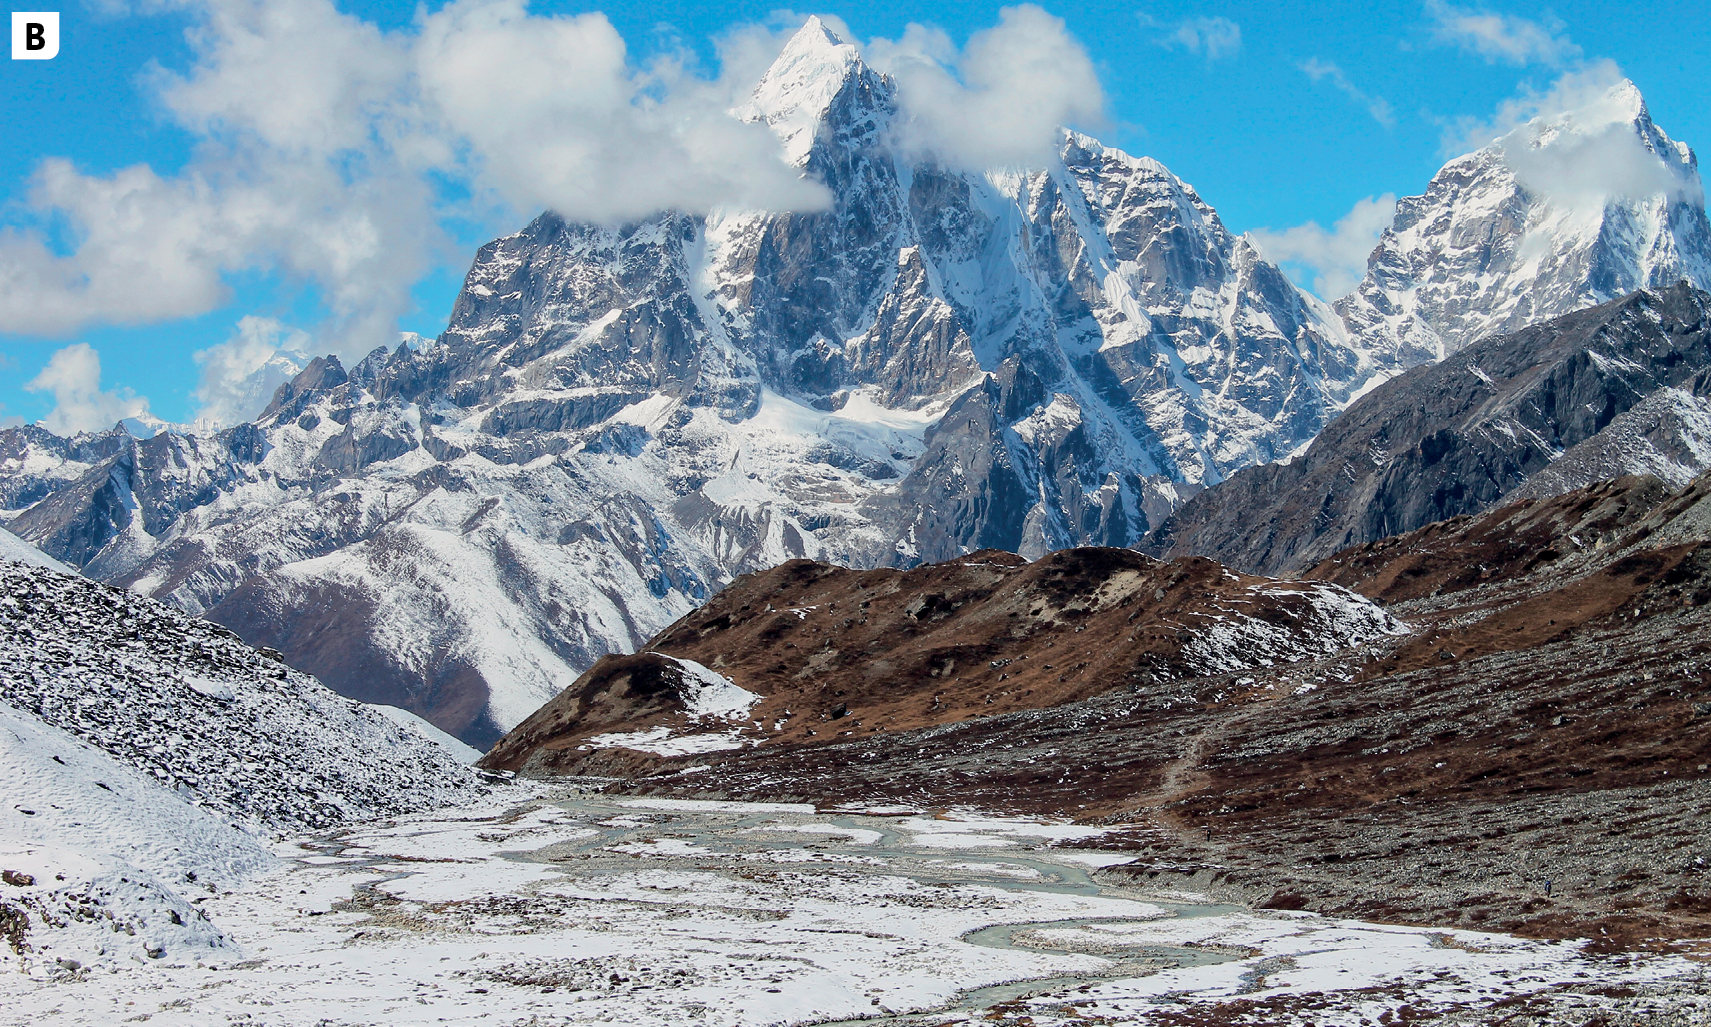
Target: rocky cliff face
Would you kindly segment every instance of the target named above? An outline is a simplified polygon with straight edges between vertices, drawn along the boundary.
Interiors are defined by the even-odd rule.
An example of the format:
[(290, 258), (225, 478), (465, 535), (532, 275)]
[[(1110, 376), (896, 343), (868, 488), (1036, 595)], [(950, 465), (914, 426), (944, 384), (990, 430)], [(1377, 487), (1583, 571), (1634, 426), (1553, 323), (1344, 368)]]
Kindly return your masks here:
[(788, 45), (740, 115), (771, 124), (801, 172), (827, 185), (830, 209), (804, 214), (727, 211), (700, 218), (669, 212), (621, 227), (572, 224), (551, 213), (479, 251), (445, 333), (434, 345), (376, 352), (351, 368), (324, 357), (296, 376), (257, 421), (209, 437), (104, 435), (68, 442), (31, 428), (0, 434), (0, 488), (12, 530), (89, 573), (224, 622), (352, 696), (404, 705), (478, 745), (492, 741), (609, 651), (631, 651), (736, 575), (804, 556), (864, 566), (916, 563), (994, 546), (1031, 555), (1074, 544), (1128, 545), (1192, 491), (1297, 448), (1377, 369), (1345, 340), (1336, 315), (1298, 291), (1164, 167), (1069, 133), (1046, 169), (969, 174), (906, 158), (890, 146), (895, 86), (813, 20)]
[(1150, 535), (1143, 548), (1160, 555), (1207, 554), (1242, 569), (1265, 573), (1298, 572), (1348, 546), (1371, 542), (1453, 516), (1482, 512), (1506, 496), (1546, 495), (1576, 487), (1587, 474), (1668, 468), (1677, 481), (1705, 468), (1703, 374), (1711, 365), (1711, 296), (1683, 284), (1656, 294), (1644, 292), (1468, 346), (1440, 363), (1417, 368), (1385, 383), (1356, 402), (1292, 462), (1252, 468), (1191, 500)]
[(1450, 162), (1432, 180), (1425, 194), (1400, 200), (1392, 227), (1384, 233), (1358, 289), (1335, 304), (1350, 331), (1380, 364), (1401, 367), (1437, 360), (1487, 335), (1514, 332), (1530, 324), (1644, 289), (1666, 288), (1682, 280), (1711, 289), (1711, 236), (1695, 154), (1654, 124), (1634, 84), (1623, 80), (1585, 106), (1523, 125), (1491, 145)]

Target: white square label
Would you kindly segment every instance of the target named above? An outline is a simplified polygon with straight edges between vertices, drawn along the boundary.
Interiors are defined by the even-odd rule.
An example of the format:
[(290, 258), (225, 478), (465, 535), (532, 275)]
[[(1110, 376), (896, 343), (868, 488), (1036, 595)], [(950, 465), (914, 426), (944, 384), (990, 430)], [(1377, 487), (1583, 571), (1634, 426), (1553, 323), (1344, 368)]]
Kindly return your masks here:
[(12, 12), (12, 60), (45, 60), (54, 58), (59, 51), (60, 41), (59, 12)]

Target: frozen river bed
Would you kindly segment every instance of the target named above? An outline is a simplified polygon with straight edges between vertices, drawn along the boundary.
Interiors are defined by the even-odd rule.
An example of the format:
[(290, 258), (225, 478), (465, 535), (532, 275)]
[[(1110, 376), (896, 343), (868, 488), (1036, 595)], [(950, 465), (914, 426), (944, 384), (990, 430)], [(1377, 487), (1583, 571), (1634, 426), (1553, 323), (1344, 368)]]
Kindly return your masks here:
[(494, 804), (368, 825), (280, 845), (284, 869), (198, 904), (236, 942), (235, 958), (206, 964), (171, 960), (70, 970), (39, 957), (26, 973), (0, 974), (0, 1022), (22, 1024), (474, 1025), (653, 1024), (1117, 1024), (1422, 1022), (1495, 1010), (1569, 1023), (1669, 1006), (1669, 1023), (1711, 1023), (1703, 965), (1679, 956), (1592, 955), (1579, 946), (1463, 931), (1407, 928), (1221, 905), (1187, 894), (1150, 895), (1097, 884), (1090, 871), (1128, 857), (1096, 849), (1101, 828), (952, 813), (818, 809), (800, 805), (637, 799), (583, 793), (570, 787)]

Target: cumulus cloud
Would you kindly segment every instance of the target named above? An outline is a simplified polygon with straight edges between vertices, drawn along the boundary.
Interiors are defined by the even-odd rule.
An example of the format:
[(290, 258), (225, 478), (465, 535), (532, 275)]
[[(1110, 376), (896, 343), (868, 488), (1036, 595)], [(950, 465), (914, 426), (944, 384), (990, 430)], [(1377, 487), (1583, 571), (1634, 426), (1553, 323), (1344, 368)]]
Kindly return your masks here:
[(1445, 130), (1445, 151), (1459, 154), (1483, 146), (1496, 146), (1524, 188), (1564, 204), (1601, 206), (1607, 199), (1666, 195), (1702, 203), (1704, 191), (1685, 151), (1659, 146), (1661, 140), (1638, 131), (1636, 121), (1644, 106), (1640, 93), (1613, 62), (1604, 60), (1564, 74), (1543, 91), (1526, 90), (1501, 104), (1491, 119), (1463, 119)]
[(86, 343), (78, 343), (56, 351), (46, 367), (24, 387), (29, 391), (51, 393), (56, 405), (41, 422), (49, 430), (62, 435), (85, 431), (100, 431), (110, 428), (121, 419), (148, 416), (149, 401), (123, 388), (113, 391), (102, 391), (100, 387), (101, 370), (98, 353)]
[(1558, 66), (1581, 56), (1581, 48), (1564, 35), (1560, 24), (1544, 24), (1524, 18), (1459, 7), (1436, 0), (1428, 0), (1426, 11), (1432, 22), (1433, 36), (1437, 41), (1455, 45), (1484, 57), (1488, 61), (1522, 65), (1540, 63), (1551, 66)]
[(0, 320), (13, 332), (56, 335), (98, 322), (139, 323), (199, 315), (227, 299), (226, 275), (245, 270), (269, 271), (318, 286), (330, 310), (322, 345), (341, 352), (364, 353), (407, 307), (409, 285), (424, 272), (441, 240), (429, 207), (428, 187), (419, 178), (389, 173), (347, 174), (331, 161), (243, 146), (208, 150), (182, 175), (166, 180), (144, 165), (103, 176), (83, 175), (65, 161), (49, 160), (38, 170), (30, 198), (38, 208), (63, 217), (78, 241), (75, 251), (65, 257), (51, 252), (39, 236), (13, 230), (0, 237)]
[(291, 379), (312, 359), (313, 343), (307, 332), (287, 326), (276, 319), (252, 316), (240, 318), (235, 334), (229, 340), (194, 354), (201, 375), (192, 397), (198, 405), (196, 420), (223, 427), (251, 419), (262, 411), (278, 387)]
[(1241, 50), (1242, 40), (1240, 25), (1229, 19), (1221, 16), (1187, 18), (1174, 23), (1165, 23), (1143, 12), (1137, 16), (1144, 27), (1162, 31), (1158, 42), (1166, 47), (1180, 48), (1194, 54), (1204, 54), (1209, 61), (1235, 55)]
[(16, 334), (65, 334), (93, 323), (138, 323), (196, 315), (226, 302), (230, 275), (255, 270), (313, 286), (326, 302), (329, 321), (317, 329), (319, 348), (354, 357), (392, 339), (413, 283), (447, 252), (440, 221), (449, 214), (517, 218), (547, 207), (573, 218), (612, 223), (671, 207), (701, 212), (719, 204), (813, 210), (825, 204), (824, 191), (784, 162), (776, 137), (728, 114), (747, 86), (736, 74), (765, 54), (764, 37), (731, 40), (732, 72), (709, 80), (678, 59), (634, 67), (621, 39), (603, 15), (535, 16), (518, 0), (458, 0), (393, 33), (337, 10), (329, 0), (166, 0), (197, 12), (192, 65), (180, 74), (157, 69), (145, 77), (170, 118), (198, 139), (194, 158), (174, 176), (140, 165), (104, 175), (85, 175), (63, 160), (40, 166), (28, 203), (41, 225), (60, 221), (72, 230), (69, 253), (50, 246), (45, 230), (0, 229), (0, 323)]
[(1002, 9), (998, 26), (975, 33), (959, 52), (941, 31), (911, 25), (899, 41), (877, 40), (866, 47), (873, 66), (896, 77), (903, 111), (898, 137), (905, 147), (933, 155), (947, 165), (972, 169), (1042, 166), (1056, 150), (1060, 126), (1097, 122), (1103, 114), (1103, 92), (1087, 52), (1066, 30), (1064, 22), (1031, 3)]
[(1310, 275), (1312, 292), (1324, 299), (1331, 300), (1352, 293), (1364, 275), (1367, 259), (1394, 217), (1396, 201), (1392, 193), (1360, 200), (1328, 230), (1313, 221), (1280, 231), (1260, 229), (1250, 233), (1250, 237), (1267, 258), (1291, 270), (1302, 269)]
[(1299, 65), (1300, 69), (1316, 82), (1326, 81), (1360, 105), (1381, 125), (1387, 128), (1394, 126), (1395, 118), (1391, 104), (1382, 97), (1369, 95), (1353, 83), (1338, 65), (1313, 57)]
[(828, 196), (782, 159), (777, 138), (763, 125), (738, 121), (729, 112), (753, 84), (725, 76), (709, 82), (690, 74), (681, 61), (662, 60), (639, 72), (627, 65), (624, 41), (602, 13), (546, 18), (529, 16), (521, 0), (460, 0), (425, 18), (415, 50), (415, 71), (426, 110), (447, 137), (463, 142), (474, 174), (516, 208), (548, 207), (573, 218), (610, 222), (644, 216), (669, 207), (701, 212), (719, 206), (801, 210), (824, 208)]

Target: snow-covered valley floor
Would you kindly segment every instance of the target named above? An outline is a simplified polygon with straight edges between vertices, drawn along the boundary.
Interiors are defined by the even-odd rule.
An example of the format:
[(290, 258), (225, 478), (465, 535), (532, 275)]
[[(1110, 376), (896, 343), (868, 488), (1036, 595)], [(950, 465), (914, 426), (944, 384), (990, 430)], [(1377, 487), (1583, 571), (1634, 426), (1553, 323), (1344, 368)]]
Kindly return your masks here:
[(521, 791), (496, 802), (341, 830), (278, 845), (283, 868), (197, 904), (238, 948), (214, 963), (151, 961), (72, 970), (41, 952), (0, 972), (0, 1022), (14, 1024), (482, 1025), (904, 1023), (1133, 1024), (1425, 1022), (1436, 1012), (1492, 1010), (1566, 1023), (1666, 1004), (1670, 1023), (1711, 1023), (1705, 965), (1679, 956), (1596, 956), (1576, 946), (1462, 931), (1429, 931), (1211, 904), (1196, 895), (1143, 895), (1096, 884), (1089, 871), (1128, 857), (1093, 849), (1101, 829), (975, 816), (595, 796), (571, 786)]

